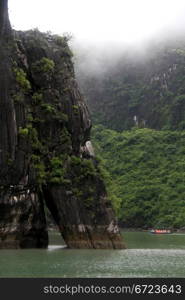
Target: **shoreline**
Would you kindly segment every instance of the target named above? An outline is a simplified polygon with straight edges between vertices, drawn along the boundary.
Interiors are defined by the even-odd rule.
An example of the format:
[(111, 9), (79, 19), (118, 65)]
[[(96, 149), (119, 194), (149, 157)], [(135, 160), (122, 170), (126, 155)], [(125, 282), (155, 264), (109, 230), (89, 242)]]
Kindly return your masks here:
[[(127, 227), (129, 228), (119, 226), (121, 232), (150, 232), (153, 228), (144, 229), (140, 228), (133, 228)], [(60, 233), (58, 227), (56, 226), (51, 226), (53, 227), (48, 227), (48, 232), (56, 232)], [(185, 229), (170, 229), (171, 231), (171, 233), (184, 233), (185, 235)]]

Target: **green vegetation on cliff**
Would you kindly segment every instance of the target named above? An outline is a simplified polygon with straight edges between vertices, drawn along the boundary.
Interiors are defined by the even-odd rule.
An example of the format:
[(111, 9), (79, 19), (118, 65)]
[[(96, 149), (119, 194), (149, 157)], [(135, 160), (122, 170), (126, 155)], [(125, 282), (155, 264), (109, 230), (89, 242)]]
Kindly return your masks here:
[(179, 228), (185, 227), (185, 131), (159, 131), (145, 128), (141, 129), (134, 128), (129, 131), (125, 131), (121, 133), (107, 129), (102, 126), (96, 126), (93, 132), (93, 136), (97, 151), (102, 159), (102, 165), (109, 173), (106, 177), (108, 181), (110, 196), (113, 195), (118, 214), (119, 220), (125, 227), (139, 227), (146, 228), (156, 226)]

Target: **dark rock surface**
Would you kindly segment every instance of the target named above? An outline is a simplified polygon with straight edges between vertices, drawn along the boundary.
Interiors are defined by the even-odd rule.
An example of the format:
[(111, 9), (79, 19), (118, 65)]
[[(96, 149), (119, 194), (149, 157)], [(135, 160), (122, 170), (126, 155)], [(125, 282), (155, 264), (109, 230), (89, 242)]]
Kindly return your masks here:
[(107, 197), (105, 188), (101, 173), (90, 142), (91, 121), (87, 107), (79, 91), (75, 80), (72, 59), (72, 54), (68, 46), (66, 38), (47, 34), (43, 34), (36, 30), (25, 32), (13, 32), (9, 24), (7, 5), (7, 1), (1, 1), (0, 12), (1, 19), (0, 28), (0, 161), (0, 248), (42, 248), (48, 246), (48, 238), (44, 206), (47, 205), (68, 247), (73, 248), (125, 248), (122, 240), (115, 219), (111, 204)]

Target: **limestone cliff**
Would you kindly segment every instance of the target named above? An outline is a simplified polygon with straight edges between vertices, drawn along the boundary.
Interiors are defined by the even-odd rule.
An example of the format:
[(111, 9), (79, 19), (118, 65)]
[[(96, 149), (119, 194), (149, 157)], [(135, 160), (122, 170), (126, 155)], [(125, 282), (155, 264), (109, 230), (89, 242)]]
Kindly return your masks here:
[(65, 37), (54, 36), (40, 33), (37, 29), (26, 32), (15, 32), (11, 30), (8, 15), (7, 0), (1, 0), (0, 9), (0, 142), (0, 248), (11, 248), (48, 247), (48, 236), (44, 208), (46, 204), (52, 214), (68, 247), (79, 248), (124, 248), (122, 240), (115, 219), (111, 204), (107, 197), (103, 180), (90, 140), (91, 121), (87, 107), (79, 91), (74, 75), (73, 66), (71, 58), (72, 54), (69, 48)]

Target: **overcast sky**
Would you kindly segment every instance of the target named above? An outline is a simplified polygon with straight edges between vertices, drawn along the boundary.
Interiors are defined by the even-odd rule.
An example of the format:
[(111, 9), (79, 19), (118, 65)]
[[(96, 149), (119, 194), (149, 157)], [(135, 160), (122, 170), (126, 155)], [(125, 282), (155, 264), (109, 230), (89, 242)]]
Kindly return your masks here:
[(121, 42), (132, 43), (136, 41), (141, 41), (145, 39), (150, 38), (159, 32), (165, 30), (169, 31), (174, 28), (184, 29), (185, 23), (185, 0), (9, 0), (9, 10), (12, 26), (16, 29), (25, 30), (38, 27), (42, 31), (51, 31), (60, 34), (67, 32), (72, 33), (75, 38), (86, 41), (103, 43), (106, 42)]

